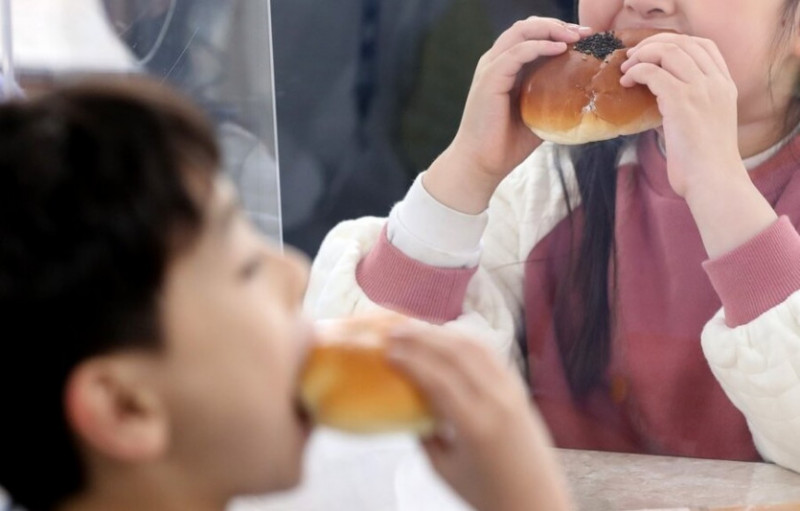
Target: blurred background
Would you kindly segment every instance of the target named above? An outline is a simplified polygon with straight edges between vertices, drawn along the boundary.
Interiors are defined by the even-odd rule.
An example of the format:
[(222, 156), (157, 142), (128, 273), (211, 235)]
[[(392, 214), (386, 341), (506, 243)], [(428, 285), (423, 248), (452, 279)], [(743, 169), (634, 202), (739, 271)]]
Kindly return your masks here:
[(326, 233), (339, 221), (366, 215), (385, 216), (393, 204), (402, 197), (413, 179), (444, 149), (455, 133), (477, 60), (499, 34), (518, 19), (536, 15), (573, 19), (571, 0), (217, 0), (0, 0), (0, 18), (3, 5), (12, 9), (6, 46), (14, 49), (3, 58), (4, 94), (13, 95), (17, 81), (28, 95), (84, 73), (150, 73), (182, 89), (203, 106), (215, 122), (225, 158), (225, 169), (236, 183), (248, 214), (269, 237), (295, 245), (313, 257)]
[(103, 0), (103, 5), (113, 30), (133, 55), (140, 68), (146, 72), (162, 78), (187, 93), (208, 112), (215, 123), (223, 151), (224, 168), (237, 185), (246, 212), (265, 233), (276, 240), (280, 239), (280, 212), (272, 71), (269, 0)]
[(502, 31), (517, 20), (532, 15), (553, 16), (571, 20), (573, 0), (338, 0), (334, 2), (315, 0), (272, 0), (276, 99), (280, 164), (284, 239), (313, 256), (325, 234), (340, 220), (367, 215), (386, 216), (391, 206), (403, 196), (414, 177), (440, 153), (455, 134), (476, 62)]
[(3, 35), (0, 39), (3, 68), (3, 95), (35, 95), (58, 82), (72, 80), (88, 74), (116, 75), (122, 78), (131, 73), (148, 73), (184, 91), (206, 110), (215, 124), (224, 159), (224, 169), (238, 187), (246, 212), (265, 233), (276, 241), (281, 240), (281, 231), (274, 103), (269, 0), (0, 0)]

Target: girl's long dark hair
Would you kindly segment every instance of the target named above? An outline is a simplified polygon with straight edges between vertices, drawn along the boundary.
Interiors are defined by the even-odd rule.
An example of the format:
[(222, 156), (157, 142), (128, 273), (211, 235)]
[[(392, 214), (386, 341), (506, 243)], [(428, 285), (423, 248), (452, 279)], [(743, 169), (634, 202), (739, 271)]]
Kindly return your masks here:
[[(575, 170), (581, 202), (581, 211), (575, 212), (567, 197), (570, 224), (579, 231), (572, 235), (573, 245), (577, 239), (577, 250), (571, 250), (571, 260), (568, 265), (567, 275), (561, 281), (554, 303), (554, 324), (567, 379), (575, 397), (579, 399), (586, 396), (590, 390), (602, 384), (605, 371), (610, 360), (613, 314), (613, 293), (616, 278), (608, 272), (614, 268), (615, 251), (614, 246), (615, 204), (617, 181), (617, 168), (620, 152), (624, 139), (620, 138), (568, 148)], [(566, 181), (562, 174), (562, 184)]]

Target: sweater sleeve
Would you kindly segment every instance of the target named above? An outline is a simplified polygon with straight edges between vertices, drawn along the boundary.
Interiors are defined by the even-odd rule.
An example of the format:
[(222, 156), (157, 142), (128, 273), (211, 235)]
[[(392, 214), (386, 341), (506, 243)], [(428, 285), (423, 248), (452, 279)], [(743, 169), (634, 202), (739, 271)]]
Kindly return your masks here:
[(715, 259), (708, 261), (703, 265), (714, 288), (722, 301), (728, 326), (735, 327), (749, 322), (768, 310), (782, 302), (800, 288), (800, 236), (788, 218), (783, 216), (762, 232), (736, 249)]
[(731, 401), (745, 416), (757, 447), (764, 458), (791, 469), (800, 472), (800, 444), (796, 441), (800, 428), (800, 290), (799, 268), (800, 236), (784, 216), (764, 232), (749, 242), (719, 259), (706, 263), (706, 269), (723, 302), (723, 307), (705, 327), (702, 336), (702, 346), (711, 368)]
[(407, 256), (430, 265), (442, 267), (476, 267), (480, 260), (480, 242), (488, 220), (488, 211), (475, 215), (467, 214), (454, 210), (439, 202), (424, 189), (421, 173), (414, 182), (403, 200), (392, 209), (387, 224), (387, 240)]
[(561, 158), (568, 190), (574, 191), (571, 167), (555, 146), (545, 143), (503, 181), (490, 202), (487, 225), (482, 237), (482, 249), (478, 268), (465, 268), (454, 265), (432, 266), (411, 257), (392, 245), (386, 237), (385, 219), (365, 218), (344, 222), (335, 227), (324, 240), (314, 261), (304, 306), (312, 316), (321, 318), (347, 315), (375, 309), (388, 308), (460, 329), (481, 340), (503, 357), (517, 357), (515, 338), (521, 322), (524, 279), (524, 262), (532, 247), (554, 227), (566, 214), (562, 182), (555, 168), (555, 158)]

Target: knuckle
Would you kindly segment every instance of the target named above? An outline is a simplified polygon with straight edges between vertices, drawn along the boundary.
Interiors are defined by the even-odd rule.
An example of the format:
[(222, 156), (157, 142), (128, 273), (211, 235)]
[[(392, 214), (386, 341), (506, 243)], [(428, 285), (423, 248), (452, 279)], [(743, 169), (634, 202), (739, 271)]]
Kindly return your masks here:
[(472, 439), (476, 441), (480, 441), (493, 438), (496, 433), (496, 428), (495, 424), (499, 423), (498, 419), (494, 413), (483, 413), (474, 421), (470, 429), (469, 433)]
[(703, 37), (698, 37), (696, 36), (692, 38), (699, 44), (706, 47), (710, 47), (715, 46), (715, 44), (711, 39)]
[(706, 96), (705, 91), (701, 91), (699, 87), (695, 87), (682, 85), (676, 88), (676, 96), (685, 104), (695, 104), (704, 100)]
[(678, 45), (674, 43), (667, 43), (663, 51), (664, 55), (668, 58), (674, 58), (679, 56), (683, 54), (684, 50)]
[(457, 344), (453, 344), (453, 351), (451, 355), (453, 363), (459, 367), (466, 367), (469, 363), (472, 356), (469, 351), (459, 343)]

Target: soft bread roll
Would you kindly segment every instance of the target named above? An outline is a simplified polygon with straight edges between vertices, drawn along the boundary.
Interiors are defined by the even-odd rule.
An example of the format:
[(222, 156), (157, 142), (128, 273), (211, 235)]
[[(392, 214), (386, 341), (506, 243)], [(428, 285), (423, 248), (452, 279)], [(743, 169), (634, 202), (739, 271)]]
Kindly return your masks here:
[(561, 144), (579, 144), (613, 138), (622, 135), (634, 134), (660, 126), (662, 121), (655, 97), (646, 86), (622, 87), (619, 83), (621, 76), (620, 66), (627, 59), (626, 49), (635, 45), (643, 39), (661, 31), (652, 29), (631, 29), (595, 34), (571, 45), (565, 53), (535, 62), (523, 77), (520, 99), (520, 110), (523, 122), (541, 139)]
[(432, 431), (434, 423), (425, 399), (408, 377), (390, 364), (386, 359), (387, 337), (391, 328), (405, 319), (401, 316), (385, 316), (381, 315), (330, 320), (318, 323), (318, 341), (310, 349), (300, 379), (300, 402), (313, 422), (353, 433), (372, 433), (406, 431), (422, 434)]

